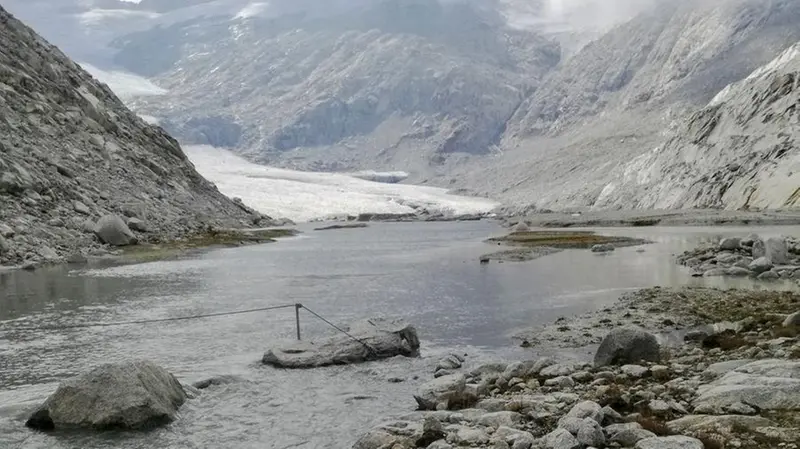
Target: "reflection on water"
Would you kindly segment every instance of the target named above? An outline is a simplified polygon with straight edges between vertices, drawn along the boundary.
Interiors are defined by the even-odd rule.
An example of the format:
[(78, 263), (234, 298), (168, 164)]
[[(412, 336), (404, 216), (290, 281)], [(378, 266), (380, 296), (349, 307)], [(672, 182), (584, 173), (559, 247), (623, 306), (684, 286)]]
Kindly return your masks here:
[[(501, 231), (489, 222), (460, 223), (374, 224), (365, 229), (312, 232), (276, 244), (212, 251), (187, 260), (85, 269), (56, 268), (32, 272), (0, 273), (0, 447), (37, 448), (173, 448), (254, 447), (345, 448), (378, 417), (412, 410), (411, 390), (430, 375), (438, 357), (453, 349), (468, 354), (470, 363), (522, 355), (524, 350), (510, 346), (509, 335), (524, 327), (552, 322), (557, 317), (603, 307), (628, 290), (656, 285), (756, 286), (748, 279), (690, 278), (686, 269), (673, 264), (672, 255), (723, 235), (745, 235), (751, 229), (665, 228), (607, 229), (605, 233), (647, 238), (655, 242), (642, 253), (627, 247), (604, 257), (585, 251), (566, 251), (526, 263), (478, 264), (478, 256), (495, 249), (481, 241)], [(181, 419), (167, 428), (145, 434), (49, 435), (30, 433), (21, 426), (26, 412), (54, 389), (57, 382), (101, 362), (146, 357), (163, 365), (186, 382), (218, 374), (240, 374), (246, 381), (213, 388), (183, 407)], [(38, 332), (14, 330), (21, 327), (151, 319), (238, 310), (300, 302), (339, 324), (370, 316), (403, 317), (416, 325), (424, 342), (422, 358), (291, 373), (260, 366), (257, 362), (272, 340), (294, 337), (292, 309), (199, 320), (129, 326)], [(305, 338), (329, 332), (329, 327), (305, 314), (301, 321)], [(791, 228), (764, 228), (761, 234), (791, 233)], [(407, 377), (407, 383), (389, 384), (387, 377)]]

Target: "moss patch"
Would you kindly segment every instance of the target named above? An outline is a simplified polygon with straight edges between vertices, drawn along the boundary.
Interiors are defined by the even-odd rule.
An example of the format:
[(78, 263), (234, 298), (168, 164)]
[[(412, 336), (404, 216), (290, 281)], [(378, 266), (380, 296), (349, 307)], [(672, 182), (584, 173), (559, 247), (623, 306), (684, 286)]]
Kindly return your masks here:
[(611, 244), (615, 246), (632, 246), (647, 243), (645, 240), (626, 237), (609, 236), (599, 235), (589, 231), (526, 231), (522, 232), (513, 232), (505, 236), (488, 239), (488, 242), (515, 246), (532, 247), (546, 247), (564, 249), (588, 249), (597, 244)]

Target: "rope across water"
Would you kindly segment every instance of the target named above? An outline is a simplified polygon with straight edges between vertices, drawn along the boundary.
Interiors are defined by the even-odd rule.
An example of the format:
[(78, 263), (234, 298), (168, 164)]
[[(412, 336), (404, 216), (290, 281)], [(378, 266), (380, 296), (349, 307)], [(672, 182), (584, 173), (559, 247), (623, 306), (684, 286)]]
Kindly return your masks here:
[[(0, 327), (0, 332), (23, 331), (27, 332), (52, 331), (86, 328), (119, 326), (158, 323), (177, 321), (236, 315), (282, 309), (293, 308), (298, 309), (304, 309), (314, 316), (343, 334), (362, 345), (371, 353), (375, 355), (375, 350), (367, 344), (312, 310), (299, 303), (288, 304), (234, 311), (213, 313), (188, 316), (143, 320), (122, 321), (102, 323), (93, 323), (73, 324), (53, 326), (42, 326)], [(298, 337), (299, 335), (299, 320), (298, 322)]]

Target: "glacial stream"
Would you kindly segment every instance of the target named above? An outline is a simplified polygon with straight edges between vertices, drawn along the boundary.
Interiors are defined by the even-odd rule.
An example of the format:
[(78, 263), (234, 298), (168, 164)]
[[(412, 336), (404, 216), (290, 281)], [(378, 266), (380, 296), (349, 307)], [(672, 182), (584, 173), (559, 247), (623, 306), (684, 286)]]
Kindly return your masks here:
[[(316, 232), (303, 225), (304, 234), (274, 244), (207, 251), (184, 259), (123, 266), (61, 267), (33, 272), (0, 272), (0, 447), (15, 449), (89, 449), (110, 448), (137, 449), (263, 448), (346, 449), (374, 423), (415, 410), (411, 394), (419, 383), (431, 378), (437, 359), (451, 351), (467, 355), (467, 369), (480, 363), (526, 356), (526, 350), (516, 347), (509, 336), (523, 328), (551, 323), (556, 318), (604, 307), (626, 291), (656, 285), (755, 286), (750, 280), (692, 279), (686, 269), (673, 264), (672, 255), (720, 235), (745, 235), (754, 229), (734, 228), (615, 228), (600, 232), (651, 239), (644, 252), (628, 247), (603, 257), (584, 250), (566, 251), (525, 263), (478, 264), (479, 255), (498, 249), (482, 241), (503, 231), (491, 222), (456, 223), (375, 223), (367, 228)], [(91, 434), (30, 432), (23, 425), (28, 412), (55, 390), (59, 381), (102, 362), (148, 357), (188, 383), (217, 375), (233, 374), (242, 380), (210, 388), (183, 406), (179, 420), (165, 428), (149, 432)], [(402, 317), (416, 326), (424, 345), (420, 359), (401, 358), (355, 366), (298, 371), (278, 370), (260, 365), (260, 357), (274, 340), (295, 338), (294, 313), (291, 309), (205, 319), (129, 326), (31, 332), (15, 328), (166, 318), (246, 309), (300, 302), (336, 323), (374, 316)], [(333, 329), (305, 312), (301, 317), (303, 338), (330, 334)], [(796, 228), (756, 228), (761, 235), (791, 234)], [(400, 383), (387, 382), (392, 377), (406, 379)]]

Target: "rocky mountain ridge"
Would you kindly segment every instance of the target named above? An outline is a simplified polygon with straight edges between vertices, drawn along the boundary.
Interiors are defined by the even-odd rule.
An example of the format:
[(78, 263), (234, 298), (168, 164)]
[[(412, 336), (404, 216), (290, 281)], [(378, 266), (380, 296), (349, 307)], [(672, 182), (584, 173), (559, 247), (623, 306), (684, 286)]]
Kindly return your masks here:
[(0, 7), (0, 167), (0, 265), (31, 265), (41, 261), (55, 262), (105, 253), (95, 235), (104, 216), (125, 217), (104, 220), (125, 229), (126, 241), (161, 241), (174, 239), (215, 227), (252, 225), (252, 211), (226, 197), (197, 173), (176, 141), (159, 128), (148, 125), (122, 104), (107, 87), (95, 80), (62, 53)]
[[(764, 134), (795, 133), (778, 119), (765, 126), (725, 127), (731, 135), (719, 141), (754, 132), (753, 138), (720, 153), (697, 151), (690, 136), (701, 123), (695, 116), (724, 88), (743, 79), (800, 40), (800, 4), (792, 0), (626, 0), (623, 24), (581, 28), (579, 18), (595, 15), (603, 24), (603, 2), (587, 2), (584, 10), (562, 12), (559, 20), (552, 19), (557, 2), (394, 0), (337, 0), (315, 9), (311, 1), (252, 3), (240, 9), (193, 16), (116, 39), (116, 63), (151, 78), (168, 92), (164, 95), (138, 99), (131, 105), (142, 114), (154, 117), (179, 140), (231, 148), (254, 161), (285, 167), (319, 171), (405, 170), (411, 183), (425, 182), (499, 200), (518, 209), (748, 207), (780, 207), (788, 202), (762, 198), (787, 195), (771, 192), (767, 181), (755, 202), (747, 202), (747, 192), (721, 180), (718, 168), (764, 148), (750, 145)], [(704, 171), (696, 176), (669, 158), (677, 154)], [(218, 3), (181, 0), (172, 5), (179, 11)], [(748, 168), (760, 178), (778, 179), (761, 171), (765, 163)]]

